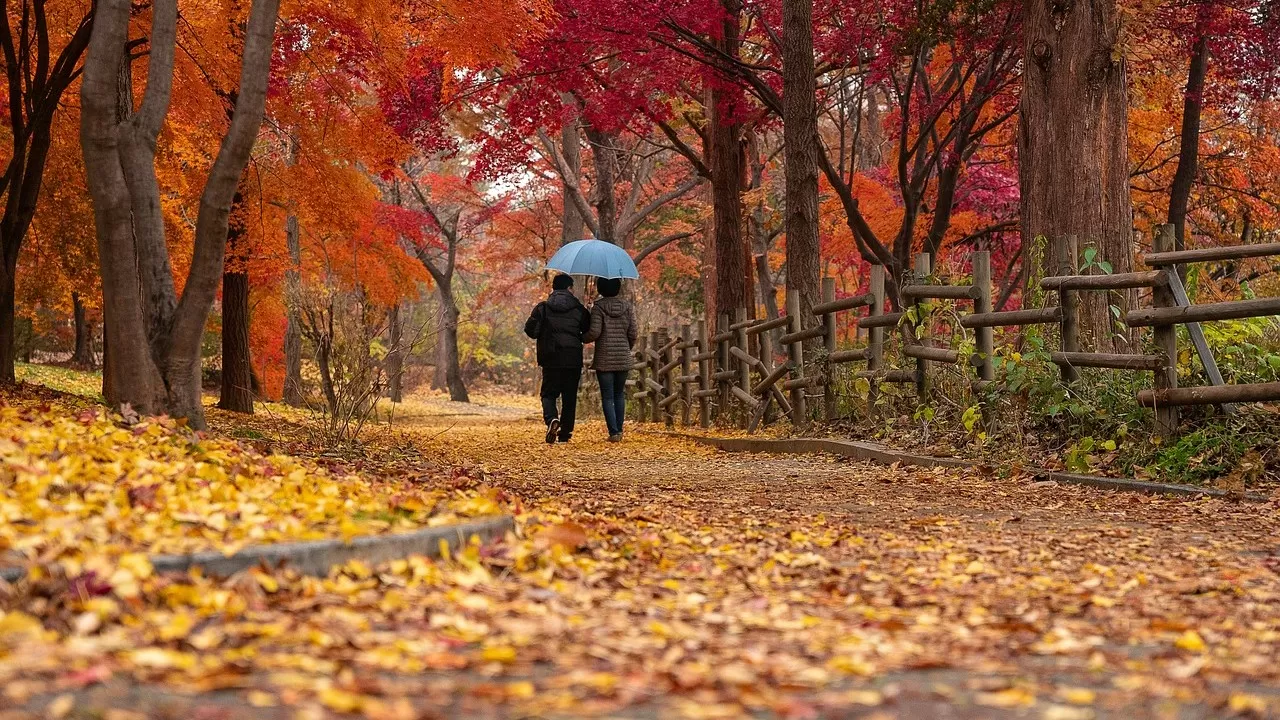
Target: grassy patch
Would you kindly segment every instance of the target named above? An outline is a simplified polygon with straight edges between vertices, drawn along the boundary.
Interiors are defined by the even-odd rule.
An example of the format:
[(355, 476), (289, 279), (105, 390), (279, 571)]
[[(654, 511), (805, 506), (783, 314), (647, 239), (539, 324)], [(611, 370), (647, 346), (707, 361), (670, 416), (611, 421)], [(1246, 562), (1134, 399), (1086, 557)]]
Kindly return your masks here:
[(102, 375), (100, 371), (87, 371), (57, 366), (21, 363), (16, 363), (16, 376), (19, 381), (41, 385), (65, 393), (96, 401), (101, 401)]

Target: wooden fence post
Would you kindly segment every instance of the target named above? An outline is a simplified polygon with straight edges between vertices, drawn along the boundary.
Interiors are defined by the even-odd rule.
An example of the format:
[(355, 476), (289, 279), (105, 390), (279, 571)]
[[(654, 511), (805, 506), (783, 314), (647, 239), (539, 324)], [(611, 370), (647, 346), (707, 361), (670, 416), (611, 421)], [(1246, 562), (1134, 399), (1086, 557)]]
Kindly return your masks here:
[(663, 398), (661, 390), (662, 385), (659, 370), (662, 363), (661, 355), (657, 351), (661, 348), (660, 335), (658, 331), (651, 331), (649, 338), (650, 352), (654, 354), (649, 357), (651, 368), (650, 372), (652, 376), (651, 380), (653, 384), (649, 386), (652, 394), (650, 416), (651, 422), (658, 423), (662, 421), (660, 403)]
[(683, 399), (681, 419), (684, 426), (689, 426), (691, 422), (692, 402), (692, 385), (688, 382), (687, 378), (692, 375), (692, 333), (690, 324), (682, 324), (681, 329), (681, 337), (682, 341), (681, 350), (681, 391)]
[[(721, 422), (727, 419), (732, 395), (729, 381), (725, 379), (716, 380), (720, 391), (720, 400), (717, 415)], [(717, 373), (727, 373), (731, 367), (732, 358), (729, 352), (729, 341), (721, 339), (716, 342), (718, 355), (717, 366)], [(731, 317), (727, 314), (720, 314), (717, 321), (716, 336), (722, 336), (728, 332)], [(721, 379), (726, 376), (720, 375)]]
[[(834, 422), (836, 418), (836, 401), (834, 381), (836, 364), (830, 361), (836, 350), (837, 346), (836, 327), (836, 312), (823, 314), (822, 319), (824, 330), (824, 342), (827, 359), (826, 365), (823, 391), (824, 411), (824, 420), (828, 423)], [(835, 279), (830, 277), (822, 279), (822, 292), (823, 302), (833, 302), (835, 298)]]
[[(912, 342), (924, 345), (929, 337), (929, 324), (926, 314), (928, 299), (919, 296), (914, 303), (916, 318), (914, 325)], [(915, 381), (918, 403), (923, 405), (930, 403), (928, 376), (928, 361), (922, 358), (916, 358)], [(916, 258), (913, 282), (917, 284), (924, 284), (926, 279), (931, 273), (931, 256), (927, 253), (919, 253)], [(922, 333), (919, 328), (924, 328)]]
[[(1177, 367), (1178, 355), (1176, 325), (1158, 325), (1153, 328), (1153, 336), (1157, 354), (1164, 354), (1164, 367), (1154, 373), (1154, 388), (1158, 397), (1161, 390), (1178, 388)], [(1169, 438), (1176, 434), (1179, 418), (1178, 406), (1167, 404), (1155, 406), (1157, 435), (1163, 438)], [(1153, 240), (1152, 247), (1153, 252), (1172, 252), (1175, 248), (1173, 225), (1164, 224), (1157, 227)], [(1153, 288), (1152, 298), (1153, 306), (1159, 308), (1176, 306), (1176, 298), (1167, 283)]]
[[(662, 355), (660, 362), (665, 371), (661, 380), (664, 390), (664, 401), (676, 394), (672, 374), (671, 365), (674, 359), (675, 349), (669, 346), (676, 332), (663, 328), (662, 333), (662, 346), (666, 348)], [(671, 404), (667, 404), (664, 413), (664, 424), (671, 428), (674, 424), (674, 411)]]
[(644, 422), (648, 417), (648, 399), (653, 396), (646, 384), (648, 364), (647, 350), (649, 346), (649, 337), (642, 334), (639, 339), (636, 365), (644, 364), (637, 369), (637, 379), (636, 383), (637, 393), (637, 412), (640, 422)]
[[(994, 413), (986, 399), (990, 383), (995, 380), (994, 350), (994, 327), (981, 327), (976, 329), (976, 351), (978, 355), (977, 373), (981, 390), (981, 406), (984, 424), (989, 434), (994, 428)], [(974, 302), (974, 314), (989, 313), (993, 311), (990, 251), (974, 251), (972, 258), (972, 279), (977, 292)]]
[[(804, 429), (807, 425), (807, 413), (805, 389), (800, 382), (791, 390), (792, 422), (797, 429)], [(789, 320), (789, 327), (788, 334), (799, 333), (804, 329), (800, 312), (801, 304), (798, 290), (790, 290), (787, 294), (787, 312)], [(803, 342), (793, 342), (787, 347), (795, 380), (802, 380), (804, 376)]]
[[(873, 265), (870, 269), (870, 290), (873, 297), (873, 302), (869, 310), (868, 318), (878, 318), (884, 314), (885, 291), (885, 267), (881, 265)], [(868, 331), (867, 370), (874, 375), (883, 369), (884, 328), (874, 327)], [(868, 399), (868, 414), (873, 415), (878, 393), (878, 383), (873, 377), (869, 382)]]
[[(766, 377), (774, 371), (775, 350), (774, 341), (774, 331), (767, 331), (759, 334), (760, 358), (762, 362), (762, 374)], [(774, 389), (762, 396), (761, 401), (763, 405), (759, 412), (762, 421), (766, 426), (776, 420), (776, 415), (773, 409), (771, 400), (777, 392), (776, 385)]]
[[(1079, 299), (1076, 291), (1063, 288), (1058, 290), (1061, 313), (1060, 327), (1062, 348), (1063, 352), (1076, 352), (1080, 351), (1078, 316)], [(1066, 235), (1055, 244), (1055, 275), (1065, 276), (1078, 274), (1077, 239), (1075, 235)], [(1075, 382), (1079, 376), (1077, 368), (1069, 364), (1060, 365), (1062, 379), (1066, 382)]]
[[(737, 357), (736, 364), (738, 374), (737, 381), (739, 387), (745, 392), (749, 394), (751, 390), (750, 365), (743, 359)], [(734, 331), (734, 343), (742, 353), (750, 355), (750, 350), (748, 338), (745, 328), (740, 328)], [(739, 427), (743, 429), (747, 428), (753, 409), (743, 402), (741, 412), (738, 421)], [(745, 322), (747, 317), (747, 311), (744, 307), (734, 311), (733, 321), (735, 325)]]
[(710, 399), (705, 393), (712, 387), (711, 376), (711, 361), (705, 356), (710, 350), (709, 338), (705, 320), (700, 319), (697, 324), (697, 332), (699, 343), (699, 354), (703, 356), (699, 361), (699, 389), (702, 394), (699, 396), (700, 414), (700, 423), (703, 428), (709, 428), (711, 423), (711, 416)]

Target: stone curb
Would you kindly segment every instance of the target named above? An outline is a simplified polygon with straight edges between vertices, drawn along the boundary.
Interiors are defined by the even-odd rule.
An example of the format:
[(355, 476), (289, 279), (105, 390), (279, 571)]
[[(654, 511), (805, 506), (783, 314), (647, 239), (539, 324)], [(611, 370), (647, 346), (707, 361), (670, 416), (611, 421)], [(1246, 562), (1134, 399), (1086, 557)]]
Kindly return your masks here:
[[(888, 465), (897, 464), (929, 468), (938, 467), (972, 469), (984, 467), (981, 463), (953, 458), (945, 458), (902, 452), (874, 443), (815, 438), (773, 439), (708, 437), (675, 432), (659, 432), (658, 434), (684, 439), (700, 444), (712, 446), (727, 452), (752, 452), (782, 454), (829, 454)], [(1057, 471), (1040, 468), (1030, 468), (1029, 473), (1038, 480), (1104, 489), (1190, 497), (1230, 498), (1232, 494), (1224, 490), (1177, 484), (1144, 481), (1128, 478), (1115, 478)], [(1251, 502), (1266, 502), (1270, 499), (1257, 493), (1246, 493), (1241, 499)]]
[[(150, 557), (156, 573), (185, 573), (193, 567), (200, 567), (210, 576), (225, 577), (258, 565), (273, 567), (286, 565), (308, 575), (324, 576), (333, 567), (358, 559), (373, 565), (413, 555), (435, 558), (440, 556), (442, 542), (452, 549), (467, 544), (473, 536), (487, 542), (501, 537), (514, 528), (514, 518), (504, 515), (486, 517), (460, 524), (428, 528), (405, 533), (356, 537), (347, 542), (337, 539), (266, 545), (249, 547), (229, 556), (215, 551), (181, 555), (161, 555)], [(7, 582), (15, 582), (25, 575), (25, 569), (16, 567), (0, 567), (0, 578)]]

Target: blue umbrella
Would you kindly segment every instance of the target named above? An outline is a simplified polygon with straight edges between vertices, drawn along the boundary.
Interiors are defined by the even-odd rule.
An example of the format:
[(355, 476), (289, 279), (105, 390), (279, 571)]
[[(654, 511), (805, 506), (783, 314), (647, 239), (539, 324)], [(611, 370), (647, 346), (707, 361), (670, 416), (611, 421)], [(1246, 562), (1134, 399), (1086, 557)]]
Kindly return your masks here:
[(613, 244), (595, 239), (589, 239), (567, 243), (547, 263), (548, 268), (572, 275), (584, 275), (607, 278), (639, 279), (638, 271), (634, 262), (625, 250)]

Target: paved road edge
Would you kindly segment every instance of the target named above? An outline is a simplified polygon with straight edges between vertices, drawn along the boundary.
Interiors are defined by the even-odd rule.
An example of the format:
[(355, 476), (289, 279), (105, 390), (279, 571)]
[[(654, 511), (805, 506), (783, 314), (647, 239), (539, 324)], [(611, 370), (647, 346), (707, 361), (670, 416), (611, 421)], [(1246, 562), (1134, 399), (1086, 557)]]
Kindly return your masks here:
[[(377, 564), (414, 555), (419, 555), (435, 558), (440, 556), (442, 544), (452, 549), (465, 545), (474, 537), (484, 542), (500, 538), (515, 527), (512, 516), (502, 515), (478, 518), (464, 523), (434, 527), (403, 533), (360, 536), (345, 542), (340, 539), (284, 543), (249, 547), (229, 556), (216, 551), (179, 555), (159, 555), (150, 557), (153, 567), (158, 573), (184, 573), (193, 567), (200, 567), (208, 576), (225, 577), (258, 565), (273, 567), (285, 565), (308, 575), (325, 575), (333, 567), (355, 560)], [(25, 575), (25, 568), (4, 566), (0, 571), (0, 578), (7, 582), (15, 582)]]

